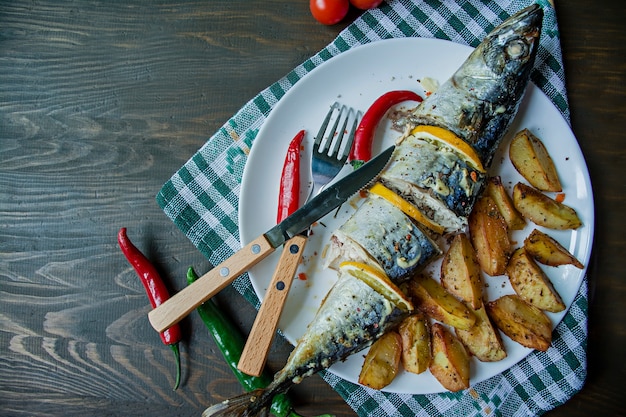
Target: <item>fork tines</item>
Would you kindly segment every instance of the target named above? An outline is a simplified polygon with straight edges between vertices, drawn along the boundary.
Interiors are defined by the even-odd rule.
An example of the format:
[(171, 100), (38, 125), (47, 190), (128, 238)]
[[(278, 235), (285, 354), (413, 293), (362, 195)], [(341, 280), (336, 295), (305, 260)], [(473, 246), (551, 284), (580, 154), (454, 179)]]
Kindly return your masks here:
[[(358, 123), (361, 116), (361, 112), (342, 104), (335, 102), (331, 106), (315, 138), (314, 148), (317, 152), (317, 157), (326, 157), (335, 159), (345, 162), (348, 158)], [(347, 140), (343, 139), (347, 136)]]

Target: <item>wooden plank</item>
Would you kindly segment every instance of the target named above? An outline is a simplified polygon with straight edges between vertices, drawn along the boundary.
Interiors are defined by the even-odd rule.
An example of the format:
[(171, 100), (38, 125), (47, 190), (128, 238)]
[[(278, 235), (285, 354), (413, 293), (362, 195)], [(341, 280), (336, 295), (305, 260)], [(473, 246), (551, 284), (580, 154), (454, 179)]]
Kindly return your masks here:
[[(134, 242), (153, 260), (174, 292), (185, 287), (185, 271), (191, 264), (200, 272), (211, 267), (157, 206), (153, 198), (165, 181), (245, 102), (332, 41), (347, 21), (338, 26), (322, 27), (311, 18), (307, 2), (229, 0), (162, 2), (135, 0), (114, 3), (41, 0), (37, 2), (1, 2), (0, 9), (0, 368), (3, 378), (0, 394), (0, 415), (84, 416), (89, 415), (163, 415), (196, 416), (209, 405), (242, 392), (196, 314), (183, 321), (183, 379), (181, 388), (173, 393), (174, 363), (170, 350), (163, 346), (147, 321), (148, 303), (136, 275), (118, 250), (115, 238), (120, 227), (127, 226)], [(572, 0), (557, 9), (574, 128), (592, 173), (597, 211), (595, 261), (590, 270), (591, 295), (588, 379), (583, 390), (565, 405), (545, 414), (551, 416), (621, 415), (621, 385), (625, 314), (621, 254), (625, 251), (623, 173), (624, 62), (626, 38), (623, 6)], [(331, 412), (338, 416), (356, 415), (320, 377), (311, 377), (292, 391), (300, 413), (310, 415)], [(257, 312), (229, 287), (216, 297), (221, 307), (248, 333)], [(292, 347), (277, 338), (268, 362), (272, 370), (281, 368)]]

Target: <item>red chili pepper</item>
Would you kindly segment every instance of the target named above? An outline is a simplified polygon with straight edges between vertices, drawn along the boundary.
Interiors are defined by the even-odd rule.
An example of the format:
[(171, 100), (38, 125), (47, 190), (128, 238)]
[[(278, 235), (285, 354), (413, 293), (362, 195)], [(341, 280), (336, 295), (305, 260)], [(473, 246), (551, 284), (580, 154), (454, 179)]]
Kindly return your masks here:
[(300, 147), (305, 134), (305, 130), (300, 130), (292, 140), (288, 148), (283, 167), (280, 185), (277, 218), (277, 223), (279, 223), (285, 218), (299, 208), (300, 182)]
[[(148, 297), (153, 308), (159, 306), (169, 298), (169, 293), (160, 276), (156, 269), (146, 257), (129, 239), (126, 232), (126, 228), (121, 228), (118, 233), (118, 243), (122, 251), (126, 258), (136, 271), (148, 295)], [(179, 324), (175, 324), (160, 334), (161, 339), (164, 344), (170, 346), (175, 356), (177, 371), (174, 391), (179, 387), (181, 372), (180, 356), (178, 344), (182, 337)]]
[(354, 169), (358, 168), (363, 164), (371, 159), (372, 155), (372, 145), (376, 129), (379, 123), (388, 110), (394, 105), (404, 101), (411, 100), (420, 102), (424, 99), (416, 93), (408, 90), (394, 90), (384, 94), (377, 99), (375, 101), (365, 113), (355, 133), (355, 137), (349, 158)]

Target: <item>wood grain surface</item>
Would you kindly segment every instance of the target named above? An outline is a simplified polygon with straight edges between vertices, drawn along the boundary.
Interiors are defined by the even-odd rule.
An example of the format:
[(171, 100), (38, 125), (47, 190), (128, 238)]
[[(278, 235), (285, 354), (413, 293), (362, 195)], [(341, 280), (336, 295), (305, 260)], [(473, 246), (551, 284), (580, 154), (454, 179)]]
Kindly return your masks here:
[[(204, 271), (211, 267), (158, 207), (154, 198), (163, 183), (244, 103), (329, 43), (357, 14), (354, 10), (343, 24), (330, 27), (320, 26), (310, 15), (307, 1), (250, 0), (156, 1), (4, 1), (0, 2), (0, 374), (0, 416), (197, 416), (209, 405), (242, 392), (196, 314), (183, 321), (183, 381), (179, 391), (172, 391), (175, 367), (171, 351), (162, 344), (146, 319), (149, 306), (141, 284), (117, 247), (116, 232), (124, 225), (135, 244), (155, 262), (173, 292), (182, 289), (188, 265)], [(574, 0), (557, 3), (573, 128), (588, 163), (594, 188), (597, 217), (594, 261), (590, 269), (590, 298), (588, 379), (583, 390), (563, 406), (546, 414), (552, 416), (624, 415), (622, 385), (626, 376), (624, 286), (625, 221), (624, 138), (626, 51), (625, 10), (619, 2)], [(339, 416), (356, 415), (322, 379), (314, 375), (292, 391), (300, 412), (309, 415), (331, 412)], [(257, 312), (230, 287), (217, 296), (217, 300), (247, 334)], [(275, 371), (281, 367), (292, 347), (277, 337), (267, 365)]]

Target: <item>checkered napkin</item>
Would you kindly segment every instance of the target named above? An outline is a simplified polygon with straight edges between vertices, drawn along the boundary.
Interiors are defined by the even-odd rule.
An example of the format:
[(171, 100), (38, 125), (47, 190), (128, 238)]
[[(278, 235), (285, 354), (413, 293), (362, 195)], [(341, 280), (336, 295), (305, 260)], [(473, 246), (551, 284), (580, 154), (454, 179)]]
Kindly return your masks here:
[[(475, 46), (496, 26), (513, 13), (531, 4), (532, 0), (503, 0), (495, 1), (463, 0), (424, 0), (414, 3), (408, 0), (389, 0), (378, 8), (366, 12), (343, 31), (332, 43), (260, 93), (247, 103), (210, 138), (207, 142), (163, 187), (156, 198), (163, 210), (214, 266), (240, 249), (238, 225), (238, 200), (242, 176), (248, 153), (259, 129), (272, 109), (289, 88), (316, 67), (350, 48), (382, 39), (400, 37), (435, 37)], [(586, 375), (587, 316), (587, 283), (585, 279), (568, 313), (555, 330), (552, 346), (547, 352), (534, 352), (512, 368), (462, 392), (421, 395), (403, 395), (383, 393), (350, 383), (329, 372), (323, 372), (322, 376), (360, 416), (517, 416), (538, 415), (565, 402), (583, 386)], [(558, 29), (555, 12), (548, 0), (539, 0), (545, 11), (544, 26), (532, 81), (544, 91), (569, 122), (569, 117)], [(258, 308), (259, 302), (246, 275), (234, 281), (235, 288)]]

